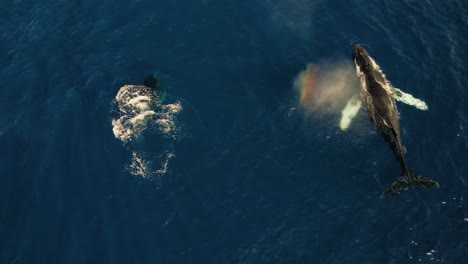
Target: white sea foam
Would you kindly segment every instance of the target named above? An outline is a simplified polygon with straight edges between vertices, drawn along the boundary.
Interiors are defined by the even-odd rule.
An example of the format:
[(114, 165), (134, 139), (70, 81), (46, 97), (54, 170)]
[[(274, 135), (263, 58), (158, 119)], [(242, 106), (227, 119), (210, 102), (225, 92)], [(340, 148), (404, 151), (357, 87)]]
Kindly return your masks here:
[(135, 127), (138, 126), (142, 126), (146, 125), (147, 121), (149, 121), (149, 117), (150, 118), (157, 113), (153, 111), (148, 110), (141, 113), (130, 119), (130, 121)]
[(156, 171), (157, 174), (159, 175), (163, 175), (167, 173), (168, 171), (169, 165), (169, 161), (176, 156), (174, 154), (170, 152), (171, 153), (166, 153), (164, 162), (161, 164), (161, 168)]
[(138, 108), (140, 111), (144, 111), (150, 109), (150, 104), (151, 98), (147, 96), (138, 96), (134, 98), (133, 98), (128, 101), (128, 103), (134, 107)]
[[(161, 176), (167, 174), (169, 171), (169, 164), (171, 160), (175, 157), (174, 153), (170, 151), (164, 152), (158, 160), (160, 163), (156, 165), (147, 157), (149, 155), (146, 153), (141, 153), (136, 151), (132, 151), (132, 159), (131, 163), (128, 167), (129, 172), (134, 175), (141, 176), (145, 178), (149, 178), (153, 176)], [(158, 168), (154, 169), (155, 166), (158, 166)]]
[(137, 140), (140, 136), (143, 130), (155, 124), (163, 136), (176, 139), (178, 131), (176, 128), (175, 121), (177, 115), (182, 109), (180, 102), (164, 105), (150, 88), (144, 86), (130, 85), (126, 85), (120, 89), (115, 99), (120, 115), (118, 118), (112, 120), (113, 130), (115, 137), (121, 140), (125, 143), (132, 140)]
[[(172, 150), (172, 142), (179, 139), (179, 131), (177, 124), (176, 117), (182, 110), (182, 106), (180, 102), (176, 102), (171, 104), (163, 104), (156, 94), (149, 87), (134, 85), (125, 85), (119, 91), (113, 102), (119, 115), (112, 120), (113, 132), (116, 138), (120, 139), (124, 144), (132, 153), (132, 161), (128, 168), (130, 173), (144, 177), (148, 177), (155, 174), (159, 175), (166, 174), (169, 170), (169, 161), (175, 156)], [(142, 146), (137, 143), (141, 140), (142, 132), (149, 128), (155, 128), (162, 137), (166, 139), (163, 148), (153, 153)]]
[(168, 137), (170, 137), (176, 140), (180, 137), (178, 128), (175, 123), (175, 115), (181, 112), (182, 108), (181, 104), (179, 102), (175, 104), (173, 104), (161, 105), (161, 111), (157, 114), (157, 118), (155, 122), (158, 126), (159, 131)]
[(151, 171), (149, 162), (145, 159), (141, 153), (137, 153), (136, 151), (132, 152), (132, 161), (130, 165), (129, 166), (129, 172), (134, 175), (138, 175), (146, 178), (147, 177), (151, 176)]

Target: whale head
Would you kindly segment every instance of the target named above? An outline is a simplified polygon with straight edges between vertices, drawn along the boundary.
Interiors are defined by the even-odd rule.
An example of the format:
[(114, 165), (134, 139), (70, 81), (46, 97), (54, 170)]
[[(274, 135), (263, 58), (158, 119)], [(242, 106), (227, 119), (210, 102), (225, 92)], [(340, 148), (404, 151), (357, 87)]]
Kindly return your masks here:
[(356, 44), (353, 50), (353, 59), (356, 64), (357, 65), (362, 69), (367, 69), (369, 66), (369, 56), (367, 52), (361, 45), (357, 44)]

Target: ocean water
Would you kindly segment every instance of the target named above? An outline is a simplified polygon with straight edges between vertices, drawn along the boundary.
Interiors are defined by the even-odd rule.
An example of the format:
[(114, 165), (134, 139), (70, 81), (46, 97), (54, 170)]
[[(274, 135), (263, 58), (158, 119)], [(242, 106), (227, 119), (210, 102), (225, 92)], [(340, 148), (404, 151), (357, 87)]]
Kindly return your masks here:
[[(0, 239), (0, 263), (378, 263), (462, 263), (468, 256), (468, 134), (467, 53), (468, 3), (462, 0), (435, 1), (396, 0), (265, 0), (243, 1), (200, 0), (184, 1), (13, 1), (7, 0), (0, 3)], [(324, 110), (304, 105), (296, 79), (309, 64), (324, 72), (339, 68), (346, 72), (352, 69), (352, 49), (355, 43), (361, 43), (376, 61), (394, 86), (425, 101), (430, 108), (426, 112), (398, 102), (403, 141), (407, 150), (406, 158), (411, 169), (440, 183), (440, 189), (426, 191), (410, 190), (388, 200), (380, 200), (379, 196), (399, 174), (399, 168), (388, 146), (375, 130), (362, 109), (347, 131), (341, 131), (338, 125), (343, 93), (332, 93), (330, 98), (340, 101)], [(124, 97), (116, 98), (124, 85), (141, 85), (147, 75), (155, 75), (168, 96), (163, 102), (138, 89)], [(349, 92), (355, 86), (351, 77), (340, 84)]]

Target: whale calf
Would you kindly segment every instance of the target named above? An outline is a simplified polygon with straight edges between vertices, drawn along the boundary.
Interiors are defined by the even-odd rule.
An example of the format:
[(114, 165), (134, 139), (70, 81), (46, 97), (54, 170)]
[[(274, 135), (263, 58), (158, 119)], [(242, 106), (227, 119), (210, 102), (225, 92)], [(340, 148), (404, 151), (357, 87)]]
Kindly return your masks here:
[(408, 169), (404, 156), (404, 148), (401, 137), (399, 119), (399, 113), (396, 106), (394, 95), (389, 82), (378, 66), (363, 47), (359, 45), (355, 45), (353, 52), (353, 58), (356, 68), (356, 72), (360, 82), (362, 99), (363, 103), (367, 108), (370, 119), (376, 128), (391, 148), (397, 160), (399, 161), (401, 169), (401, 174), (381, 196), (382, 200), (391, 197), (411, 187), (426, 189), (427, 188), (439, 188), (439, 183), (415, 174)]

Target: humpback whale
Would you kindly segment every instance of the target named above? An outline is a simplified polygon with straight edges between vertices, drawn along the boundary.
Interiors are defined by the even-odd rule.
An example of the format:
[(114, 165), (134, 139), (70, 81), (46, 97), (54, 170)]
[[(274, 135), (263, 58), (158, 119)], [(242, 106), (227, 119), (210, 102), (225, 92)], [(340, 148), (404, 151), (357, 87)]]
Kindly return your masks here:
[(410, 171), (405, 160), (404, 155), (405, 149), (403, 145), (400, 131), (399, 114), (395, 102), (395, 97), (387, 79), (375, 62), (363, 47), (357, 44), (354, 48), (353, 53), (353, 58), (360, 83), (363, 104), (367, 106), (369, 117), (378, 131), (383, 137), (393, 151), (395, 157), (399, 162), (401, 170), (401, 174), (381, 196), (382, 200), (391, 197), (411, 187), (426, 189), (427, 188), (438, 188), (439, 184), (436, 182), (418, 175)]

